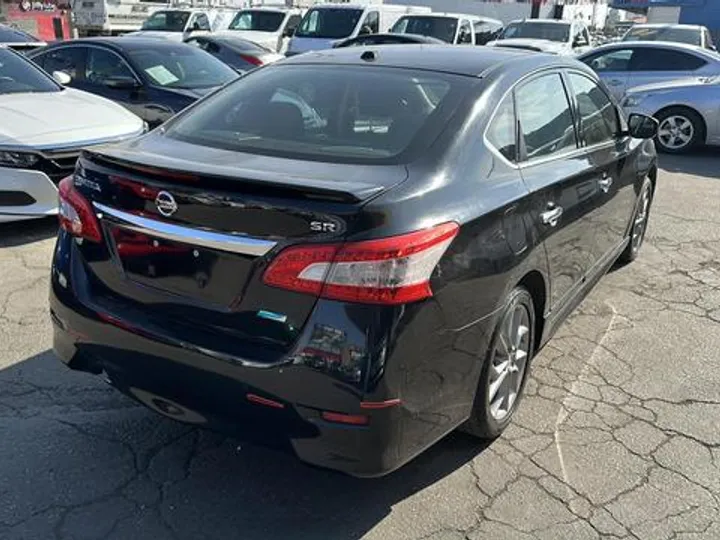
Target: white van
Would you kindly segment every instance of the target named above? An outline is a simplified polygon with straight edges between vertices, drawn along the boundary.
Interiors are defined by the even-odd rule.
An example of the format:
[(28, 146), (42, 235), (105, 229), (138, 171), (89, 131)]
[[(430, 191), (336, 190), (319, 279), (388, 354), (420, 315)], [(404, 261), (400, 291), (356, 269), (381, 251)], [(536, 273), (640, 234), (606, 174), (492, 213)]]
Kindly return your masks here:
[(366, 34), (386, 33), (403, 15), (414, 13), (430, 13), (432, 8), (416, 6), (373, 4), (369, 5), (353, 4), (321, 4), (308, 10), (302, 20), (288, 46), (287, 57), (313, 50), (328, 49), (332, 47), (334, 42)]
[(286, 49), (290, 38), (295, 32), (304, 14), (304, 10), (298, 8), (268, 7), (259, 7), (239, 10), (228, 26), (227, 30), (221, 33), (234, 35), (261, 45), (275, 52), (283, 53)]

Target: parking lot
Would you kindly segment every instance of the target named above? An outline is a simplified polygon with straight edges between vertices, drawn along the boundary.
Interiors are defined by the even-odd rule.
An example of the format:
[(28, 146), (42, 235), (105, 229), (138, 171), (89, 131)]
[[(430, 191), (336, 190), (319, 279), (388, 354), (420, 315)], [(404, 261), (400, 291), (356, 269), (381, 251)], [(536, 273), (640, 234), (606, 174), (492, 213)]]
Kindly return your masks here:
[(105, 385), (100, 378), (70, 372), (53, 358), (47, 303), (48, 276), (55, 226), (53, 221), (19, 223), (0, 227), (0, 530), (2, 539), (269, 539), (273, 538), (498, 540), (623, 538), (700, 540), (720, 538), (720, 372), (717, 368), (720, 345), (720, 235), (718, 158), (710, 151), (687, 157), (664, 157), (646, 245), (638, 262), (608, 274), (535, 361), (527, 395), (509, 431), (487, 447), (459, 434), (450, 436), (398, 472), (379, 480), (358, 480), (304, 466), (286, 455), (239, 445), (236, 441), (177, 424), (141, 407)]

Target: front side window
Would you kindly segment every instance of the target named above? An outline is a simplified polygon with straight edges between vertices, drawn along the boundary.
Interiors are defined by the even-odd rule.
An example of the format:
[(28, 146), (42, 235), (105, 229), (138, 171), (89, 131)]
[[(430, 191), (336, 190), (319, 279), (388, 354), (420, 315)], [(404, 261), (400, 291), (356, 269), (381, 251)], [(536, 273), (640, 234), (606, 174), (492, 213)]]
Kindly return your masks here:
[(633, 71), (675, 71), (682, 72), (695, 71), (708, 63), (701, 58), (692, 54), (676, 50), (659, 48), (644, 48), (637, 48), (633, 56), (630, 69)]
[(406, 16), (399, 19), (395, 24), (391, 30), (392, 33), (400, 33), (415, 34), (433, 37), (449, 43), (454, 43), (458, 23), (457, 19), (450, 17), (422, 16)]
[(83, 72), (83, 67), (86, 51), (84, 47), (73, 46), (51, 50), (34, 58), (43, 68), (46, 72), (51, 74), (56, 71), (62, 71), (66, 73), (73, 79), (78, 79)]
[(204, 14), (199, 14), (195, 16), (190, 28), (192, 30), (210, 31), (211, 29), (208, 17)]
[(618, 121), (617, 110), (608, 97), (598, 84), (584, 75), (570, 73), (569, 78), (575, 100), (577, 105), (581, 128), (581, 137), (587, 145), (592, 145), (613, 140), (618, 132)]
[(146, 76), (154, 85), (171, 88), (182, 88), (187, 89), (208, 88), (222, 85), (237, 77), (237, 73), (221, 62), (198, 48), (182, 46), (175, 47), (157, 47), (133, 48), (128, 54), (135, 68)]
[(202, 102), (167, 126), (166, 136), (194, 144), (236, 151), (300, 159), (345, 162), (397, 162), (408, 148), (416, 149), (431, 144), (443, 128), (472, 84), (472, 79), (454, 75), (370, 67), (287, 65), (258, 71), (243, 78)]
[(60, 91), (61, 87), (37, 67), (16, 53), (0, 48), (0, 95), (6, 94), (31, 92), (35, 93), (39, 92), (43, 93)]
[(472, 29), (470, 23), (467, 21), (463, 21), (460, 27), (458, 35), (458, 44), (472, 44)]
[(159, 11), (152, 14), (143, 24), (141, 30), (151, 31), (182, 32), (185, 30), (190, 14), (189, 12), (181, 11)]
[(379, 33), (379, 13), (376, 11), (372, 11), (367, 14), (364, 24), (363, 22), (363, 30), (365, 33), (374, 34)]
[(502, 102), (488, 128), (486, 135), (488, 142), (502, 155), (509, 161), (515, 162), (517, 157), (516, 152), (516, 127), (514, 105), (512, 94), (508, 94)]
[(230, 30), (269, 32), (274, 32), (278, 31), (285, 17), (284, 13), (280, 12), (272, 12), (261, 10), (242, 10), (236, 14), (229, 27)]
[(115, 53), (101, 49), (91, 48), (88, 51), (85, 73), (86, 82), (102, 85), (106, 84), (109, 80), (135, 80), (134, 76), (123, 60)]
[(618, 49), (607, 52), (602, 52), (585, 57), (582, 61), (590, 67), (597, 73), (610, 72), (624, 72), (629, 70), (633, 53), (633, 49)]
[(299, 26), (295, 36), (302, 37), (336, 39), (344, 38), (350, 36), (355, 29), (364, 11), (360, 9), (340, 8), (313, 8), (308, 11)]
[(516, 91), (516, 100), (517, 112), (527, 160), (550, 156), (577, 147), (572, 115), (563, 82), (559, 74), (555, 73), (541, 76), (522, 85)]

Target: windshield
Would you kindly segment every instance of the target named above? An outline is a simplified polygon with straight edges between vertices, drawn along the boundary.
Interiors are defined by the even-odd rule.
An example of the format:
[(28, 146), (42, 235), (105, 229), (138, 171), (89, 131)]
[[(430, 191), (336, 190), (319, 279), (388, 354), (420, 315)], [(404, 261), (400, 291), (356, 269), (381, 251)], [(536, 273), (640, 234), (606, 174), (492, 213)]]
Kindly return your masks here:
[(0, 43), (16, 43), (39, 42), (39, 40), (29, 34), (18, 29), (12, 28), (2, 24), (0, 24)]
[(230, 30), (258, 31), (261, 32), (274, 32), (278, 31), (285, 17), (285, 13), (257, 10), (243, 10), (236, 14), (229, 27)]
[(9, 50), (0, 48), (0, 95), (4, 94), (21, 93), (36, 93), (57, 92), (62, 88), (42, 71), (30, 62), (19, 55)]
[(623, 38), (623, 41), (665, 41), (676, 42), (699, 46), (701, 45), (701, 33), (697, 30), (673, 27), (636, 27), (629, 30)]
[(426, 146), (435, 139), (464, 95), (472, 79), (455, 75), (386, 68), (337, 66), (285, 65), (259, 70), (248, 75), (209, 98), (167, 126), (166, 136), (190, 143), (222, 149), (300, 159), (348, 162), (386, 162), (406, 151), (412, 145)]
[(179, 44), (177, 47), (164, 46), (155, 48), (132, 48), (128, 53), (134, 67), (143, 73), (153, 84), (170, 88), (194, 89), (214, 87), (222, 85), (237, 77), (237, 73), (229, 67), (209, 54), (199, 49)]
[(190, 13), (182, 11), (158, 11), (150, 16), (143, 24), (141, 29), (151, 31), (184, 32)]
[(570, 25), (566, 24), (533, 22), (515, 22), (508, 25), (498, 39), (513, 39), (517, 38), (538, 39), (559, 42), (568, 42), (570, 34)]
[(361, 9), (328, 8), (310, 9), (301, 22), (295, 35), (297, 37), (304, 37), (338, 39), (350, 36), (358, 23), (363, 12)]
[(457, 19), (448, 17), (408, 16), (398, 20), (391, 30), (392, 33), (401, 33), (425, 35), (433, 37), (449, 43), (454, 43), (457, 26)]

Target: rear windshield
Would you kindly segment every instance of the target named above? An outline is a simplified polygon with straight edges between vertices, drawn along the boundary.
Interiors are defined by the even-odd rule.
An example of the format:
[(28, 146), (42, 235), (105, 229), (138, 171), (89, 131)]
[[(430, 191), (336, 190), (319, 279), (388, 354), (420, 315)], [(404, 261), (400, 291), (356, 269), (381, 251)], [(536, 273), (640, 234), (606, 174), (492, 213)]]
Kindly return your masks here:
[(259, 10), (244, 10), (237, 13), (229, 27), (230, 30), (270, 32), (276, 32), (280, 27), (285, 17), (285, 13)]
[(166, 136), (189, 143), (231, 150), (299, 159), (352, 163), (360, 162), (399, 163), (430, 145), (440, 132), (467, 92), (474, 79), (456, 75), (377, 67), (279, 65), (249, 74), (178, 117), (167, 125)]
[(411, 34), (415, 34), (433, 37), (448, 43), (453, 43), (455, 39), (457, 24), (457, 19), (448, 17), (416, 16), (410, 16), (408, 17), (403, 17), (397, 21), (391, 30), (392, 33)]
[(316, 8), (308, 11), (302, 20), (295, 34), (296, 37), (304, 37), (334, 39), (345, 38), (352, 34), (360, 19), (363, 13), (363, 9), (337, 8)]
[(570, 25), (550, 22), (546, 23), (540, 22), (515, 22), (509, 24), (498, 39), (513, 39), (517, 38), (538, 39), (560, 42), (568, 42), (570, 34)]
[(691, 29), (671, 27), (636, 27), (629, 30), (627, 34), (623, 37), (623, 41), (665, 41), (676, 42), (699, 46), (701, 45), (701, 35), (700, 31)]

